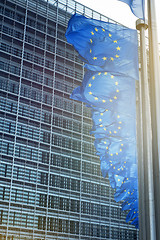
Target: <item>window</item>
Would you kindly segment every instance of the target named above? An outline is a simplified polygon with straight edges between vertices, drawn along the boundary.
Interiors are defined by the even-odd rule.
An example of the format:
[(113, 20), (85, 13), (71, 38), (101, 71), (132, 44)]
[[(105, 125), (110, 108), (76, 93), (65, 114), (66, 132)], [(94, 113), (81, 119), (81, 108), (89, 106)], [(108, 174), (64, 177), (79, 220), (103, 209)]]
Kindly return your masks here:
[(40, 177), (40, 184), (47, 185), (48, 185), (48, 173), (41, 172), (39, 173)]
[(0, 166), (1, 176), (9, 178), (11, 177), (11, 172), (12, 168), (11, 165), (8, 165), (4, 163), (1, 163)]
[(60, 188), (60, 176), (55, 175), (51, 174), (50, 177), (50, 184), (49, 182), (50, 186)]
[(58, 155), (52, 153), (51, 156), (51, 165), (60, 166), (61, 166), (61, 157), (62, 156)]
[(59, 209), (59, 197), (55, 196), (49, 196), (49, 200), (48, 205), (49, 208)]
[(101, 216), (105, 217), (109, 217), (109, 206), (101, 205)]
[(15, 124), (14, 120), (11, 122), (6, 119), (1, 119), (0, 122), (0, 131), (2, 131), (8, 133), (14, 134), (15, 132)]
[(41, 151), (40, 149), (39, 154), (39, 158), (42, 163), (49, 164), (49, 152)]
[(77, 212), (78, 213), (80, 209), (79, 210), (80, 204), (79, 200), (77, 200), (71, 199), (71, 204), (69, 205), (71, 205), (70, 209), (71, 207), (70, 211), (75, 212)]
[(4, 141), (2, 142), (1, 140), (0, 142), (0, 146), (1, 152), (2, 154), (11, 155), (12, 157), (13, 153), (13, 143), (6, 141), (8, 142)]
[(50, 132), (49, 132), (42, 130), (41, 131), (41, 141), (45, 142), (46, 143), (50, 143)]
[(42, 229), (45, 230), (46, 228), (46, 217), (40, 216), (38, 216), (38, 229)]
[(7, 224), (8, 214), (9, 213), (5, 210), (0, 210), (0, 224)]
[(91, 203), (89, 202), (83, 202), (82, 200), (81, 205), (81, 209), (82, 213), (86, 214), (90, 214), (90, 210), (91, 212), (90, 207)]
[(76, 191), (80, 191), (80, 180), (75, 179), (71, 179), (71, 190)]
[(95, 149), (93, 144), (91, 143), (83, 142), (83, 152), (89, 154), (94, 154), (95, 153)]
[(90, 223), (86, 223), (82, 222), (81, 225), (81, 234), (83, 235), (85, 235), (88, 236), (86, 235), (90, 236), (91, 234), (91, 228)]
[(0, 200), (9, 201), (9, 197), (10, 191), (9, 187), (4, 187), (0, 186)]
[(79, 234), (79, 222), (71, 221), (70, 222), (70, 233), (73, 234)]
[(52, 105), (52, 94), (50, 93), (43, 93), (43, 102), (47, 104)]

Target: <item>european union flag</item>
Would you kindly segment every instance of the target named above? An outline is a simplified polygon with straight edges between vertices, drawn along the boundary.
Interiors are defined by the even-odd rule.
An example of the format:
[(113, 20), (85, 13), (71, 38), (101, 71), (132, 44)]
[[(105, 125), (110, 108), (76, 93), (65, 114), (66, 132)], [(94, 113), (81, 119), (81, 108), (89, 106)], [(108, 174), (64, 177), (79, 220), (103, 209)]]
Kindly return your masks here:
[(139, 18), (144, 20), (144, 12), (145, 8), (144, 4), (144, 0), (118, 0), (121, 1), (129, 5), (131, 9), (131, 10), (135, 16)]
[(136, 150), (136, 99), (135, 82), (138, 78), (138, 62), (137, 39), (137, 34), (135, 30), (125, 28), (116, 24), (102, 22), (92, 19), (88, 19), (83, 16), (75, 14), (69, 22), (66, 34), (67, 39), (75, 48), (79, 53), (81, 58), (85, 63), (86, 72), (81, 86), (77, 87), (71, 94), (72, 99), (84, 102), (91, 108), (92, 114), (93, 126), (90, 133), (95, 135), (95, 145), (96, 153), (99, 157), (101, 162), (101, 169), (103, 177), (108, 176), (112, 188), (116, 188), (115, 200), (119, 201), (123, 200), (123, 209), (130, 211), (127, 216), (126, 221), (134, 220), (133, 223), (137, 228), (138, 224), (138, 202), (137, 198), (138, 194), (137, 175)]
[(79, 53), (84, 62), (86, 63), (85, 68), (86, 68), (92, 71), (97, 71), (101, 72), (103, 71), (123, 74), (131, 77), (138, 80), (138, 67), (137, 38), (137, 32), (138, 31), (126, 28), (123, 26), (107, 22), (108, 23), (92, 19), (89, 19), (81, 15), (75, 14), (70, 19), (66, 33), (66, 38), (68, 42), (72, 44)]
[(75, 89), (74, 90), (71, 95), (71, 98), (76, 99), (74, 100), (82, 101), (88, 104), (91, 104), (99, 108), (102, 108), (107, 109), (111, 111), (117, 112), (117, 116), (119, 112), (125, 114), (128, 116), (135, 116), (136, 107), (135, 104), (131, 107), (130, 107), (132, 103), (136, 101), (135, 98), (135, 80), (127, 76), (122, 75), (118, 74), (113, 74), (110, 72), (99, 72), (89, 71), (89, 70), (85, 73), (83, 81), (81, 86)]

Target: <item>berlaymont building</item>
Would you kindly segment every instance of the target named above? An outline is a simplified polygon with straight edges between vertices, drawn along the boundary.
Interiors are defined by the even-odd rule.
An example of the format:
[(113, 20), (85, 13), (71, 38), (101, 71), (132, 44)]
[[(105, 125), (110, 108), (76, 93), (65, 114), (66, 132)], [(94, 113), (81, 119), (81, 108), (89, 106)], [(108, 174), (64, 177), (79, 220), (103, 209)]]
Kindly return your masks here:
[(94, 138), (89, 133), (92, 126), (90, 110), (83, 104), (70, 99), (70, 95), (73, 89), (82, 83), (84, 70), (83, 64), (72, 46), (66, 42), (65, 35), (66, 28), (71, 15), (77, 12), (86, 16), (96, 18), (105, 21), (112, 21), (106, 17), (72, 0), (0, 0), (0, 7), (0, 129), (0, 240), (47, 240), (51, 239), (66, 240), (138, 240), (138, 232), (132, 225), (125, 222), (126, 213), (122, 212), (120, 205), (114, 201), (114, 191), (109, 185), (109, 181), (102, 177), (100, 169), (100, 159), (95, 155)]

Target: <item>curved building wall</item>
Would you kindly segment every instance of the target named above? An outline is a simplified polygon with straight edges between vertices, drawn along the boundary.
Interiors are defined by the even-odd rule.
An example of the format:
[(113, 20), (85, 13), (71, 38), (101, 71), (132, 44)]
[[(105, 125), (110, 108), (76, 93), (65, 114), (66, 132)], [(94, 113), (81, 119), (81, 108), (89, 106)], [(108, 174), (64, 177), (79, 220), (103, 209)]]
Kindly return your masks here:
[(68, 98), (75, 87), (81, 84), (84, 70), (83, 65), (71, 45), (66, 42), (65, 36), (66, 26), (71, 15), (76, 11), (85, 15), (107, 21), (109, 19), (73, 1), (51, 1), (47, 2), (40, 0), (0, 0), (0, 16), (1, 20), (0, 27), (0, 50), (1, 54), (0, 65), (0, 240), (34, 239), (38, 240), (61, 239), (68, 239), (73, 240), (77, 239), (90, 240), (102, 239), (127, 240), (138, 239), (138, 231), (129, 224), (125, 224), (125, 215), (121, 210), (120, 205), (114, 201), (114, 191), (110, 188), (108, 180), (102, 177), (100, 169), (100, 161), (95, 154), (94, 139), (89, 132), (92, 126), (91, 113), (84, 105)]

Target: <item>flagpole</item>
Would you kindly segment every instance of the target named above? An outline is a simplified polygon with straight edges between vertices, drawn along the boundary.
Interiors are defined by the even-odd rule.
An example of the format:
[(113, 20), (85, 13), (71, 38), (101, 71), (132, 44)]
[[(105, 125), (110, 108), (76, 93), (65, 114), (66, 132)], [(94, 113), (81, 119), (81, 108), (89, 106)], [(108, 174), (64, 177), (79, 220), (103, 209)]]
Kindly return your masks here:
[(149, 90), (148, 76), (147, 65), (147, 60), (145, 36), (145, 31), (148, 27), (148, 25), (144, 23), (144, 21), (139, 18), (136, 22), (136, 27), (140, 32), (140, 71), (141, 73), (139, 83), (139, 100), (137, 118), (137, 122), (138, 130), (137, 128), (138, 136), (137, 140), (138, 158), (138, 173), (139, 195), (139, 238), (142, 240), (156, 240), (155, 225), (155, 214), (154, 201), (153, 178), (152, 150), (151, 121), (150, 103)]
[(156, 16), (155, 11), (155, 0), (148, 0), (148, 19), (149, 41), (149, 56), (150, 78), (150, 84), (151, 110), (151, 115), (152, 137), (152, 149), (153, 165), (154, 197), (155, 210), (156, 228), (156, 239), (159, 240), (160, 238), (160, 183), (160, 75), (159, 54), (157, 36)]

